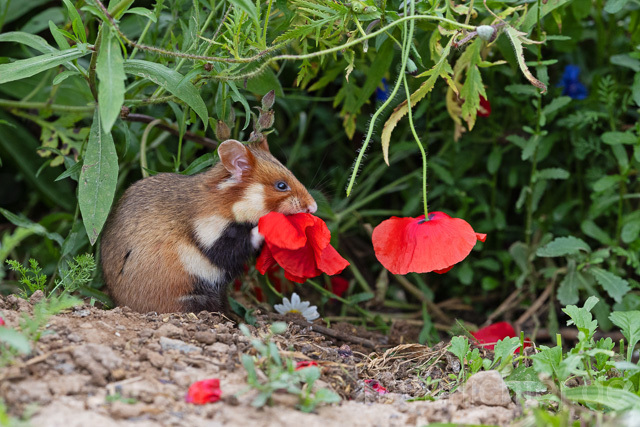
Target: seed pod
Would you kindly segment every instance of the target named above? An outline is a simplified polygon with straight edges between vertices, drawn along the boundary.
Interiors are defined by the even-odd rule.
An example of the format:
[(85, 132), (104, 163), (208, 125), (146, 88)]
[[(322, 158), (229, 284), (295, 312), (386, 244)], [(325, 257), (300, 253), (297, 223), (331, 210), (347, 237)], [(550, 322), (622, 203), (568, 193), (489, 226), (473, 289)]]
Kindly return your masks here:
[(411, 58), (407, 58), (406, 72), (409, 74), (414, 75), (417, 73), (417, 67), (413, 60)]
[(263, 110), (267, 110), (271, 109), (274, 103), (275, 99), (275, 94), (274, 90), (270, 90), (262, 99), (262, 108)]
[(220, 141), (225, 141), (229, 139), (231, 135), (230, 130), (226, 123), (222, 120), (218, 120), (217, 123), (215, 132), (216, 138)]
[(212, 70), (213, 66), (211, 63), (205, 63), (204, 65), (204, 69), (209, 72)]

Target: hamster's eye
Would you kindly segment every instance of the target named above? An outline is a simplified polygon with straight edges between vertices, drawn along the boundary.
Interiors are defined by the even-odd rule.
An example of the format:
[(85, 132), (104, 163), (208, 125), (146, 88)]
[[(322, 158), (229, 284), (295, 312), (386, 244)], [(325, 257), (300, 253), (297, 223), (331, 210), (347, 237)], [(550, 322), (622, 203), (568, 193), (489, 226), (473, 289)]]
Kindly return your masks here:
[(275, 184), (275, 188), (279, 191), (286, 191), (290, 190), (290, 188), (288, 184), (286, 182), (282, 181), (277, 181)]

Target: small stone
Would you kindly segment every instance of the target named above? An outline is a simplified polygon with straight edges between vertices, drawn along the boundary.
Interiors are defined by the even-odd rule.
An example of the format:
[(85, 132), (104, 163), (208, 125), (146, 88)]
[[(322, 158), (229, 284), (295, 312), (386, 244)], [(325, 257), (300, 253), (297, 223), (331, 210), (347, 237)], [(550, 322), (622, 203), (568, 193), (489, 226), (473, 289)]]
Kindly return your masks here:
[(81, 309), (83, 310), (78, 310), (73, 313), (73, 316), (76, 317), (86, 317), (90, 315), (91, 314), (90, 310), (86, 309)]
[(154, 332), (154, 337), (162, 337), (177, 338), (181, 336), (183, 332), (181, 328), (169, 323), (164, 324)]
[(140, 356), (144, 357), (144, 359), (148, 360), (153, 367), (157, 368), (161, 368), (164, 364), (164, 357), (160, 354), (154, 351), (148, 350), (142, 355)]
[(204, 344), (213, 344), (216, 340), (216, 335), (213, 333), (209, 331), (199, 331), (201, 332), (197, 332), (193, 335), (195, 340)]
[(121, 401), (114, 401), (110, 406), (109, 411), (112, 416), (117, 419), (124, 419), (138, 417), (148, 411), (148, 406), (142, 403), (131, 404)]
[(169, 338), (163, 336), (160, 339), (160, 344), (163, 351), (176, 350), (184, 354), (195, 352), (196, 353), (202, 353), (202, 349), (194, 345), (189, 344), (183, 341)]
[(221, 342), (217, 342), (207, 347), (206, 348), (208, 352), (213, 353), (222, 354), (226, 354), (230, 352), (231, 347), (227, 344)]
[(38, 303), (44, 299), (46, 297), (45, 296), (42, 290), (37, 290), (30, 296), (29, 301), (30, 303), (34, 305)]
[(507, 387), (498, 371), (493, 370), (491, 371), (482, 371), (475, 374), (468, 379), (463, 392), (465, 404), (476, 405), (499, 406), (506, 407), (512, 403)]

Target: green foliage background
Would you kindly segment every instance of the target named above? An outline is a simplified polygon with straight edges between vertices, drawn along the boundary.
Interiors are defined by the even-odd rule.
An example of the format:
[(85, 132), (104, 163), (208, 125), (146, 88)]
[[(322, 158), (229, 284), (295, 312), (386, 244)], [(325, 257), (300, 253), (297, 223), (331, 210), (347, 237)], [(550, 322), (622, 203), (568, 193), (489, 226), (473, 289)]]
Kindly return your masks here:
[[(638, 169), (640, 162), (640, 29), (640, 9), (637, 0), (579, 0), (454, 2), (417, 1), (413, 20), (402, 1), (310, 1), (114, 0), (103, 6), (97, 1), (1, 0), (0, 7), (0, 205), (6, 221), (0, 225), (0, 292), (14, 291), (16, 285), (3, 260), (37, 258), (53, 283), (76, 255), (96, 250), (100, 229), (113, 202), (130, 183), (151, 172), (194, 173), (213, 163), (217, 136), (249, 140), (261, 99), (270, 89), (276, 92), (275, 123), (269, 137), (272, 150), (314, 194), (339, 250), (354, 266), (343, 275), (352, 281), (339, 314), (356, 315), (385, 329), (392, 318), (419, 317), (425, 321), (422, 339), (431, 337), (435, 322), (447, 324), (450, 318), (432, 303), (450, 300), (472, 307), (455, 315), (478, 321), (489, 314), (514, 320), (537, 300), (541, 304), (534, 317), (541, 324), (557, 329), (557, 304), (574, 304), (591, 295), (601, 298), (593, 312), (602, 328), (610, 327), (609, 311), (639, 308), (640, 228)], [(476, 231), (489, 234), (486, 242), (449, 273), (392, 277), (376, 261), (370, 239), (371, 228), (390, 216), (419, 216), (422, 212), (421, 156), (405, 116), (406, 98), (401, 87), (384, 110), (377, 98), (387, 82), (389, 93), (405, 67), (411, 96), (414, 127), (428, 154), (428, 208), (466, 219)], [(589, 95), (581, 101), (562, 94), (561, 83), (565, 65), (577, 65)], [(81, 286), (81, 293), (103, 300), (99, 273), (90, 284)], [(477, 25), (495, 25), (496, 40), (481, 40), (473, 31)], [(345, 192), (364, 140), (366, 145), (349, 198)], [(491, 115), (477, 117), (481, 96), (490, 101)], [(384, 165), (380, 137), (388, 143), (389, 165)], [(492, 312), (511, 295), (509, 310)], [(319, 303), (328, 303), (330, 296), (323, 292)], [(545, 94), (531, 83), (547, 85)], [(402, 48), (402, 41), (410, 36), (410, 47)]]

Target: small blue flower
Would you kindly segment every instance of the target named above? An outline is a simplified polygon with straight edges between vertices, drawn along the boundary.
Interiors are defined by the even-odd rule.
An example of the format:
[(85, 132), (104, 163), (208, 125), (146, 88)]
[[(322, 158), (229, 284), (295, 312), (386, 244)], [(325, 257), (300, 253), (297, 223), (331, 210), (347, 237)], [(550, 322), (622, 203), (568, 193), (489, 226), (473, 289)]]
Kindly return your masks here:
[(382, 78), (381, 84), (376, 88), (376, 101), (378, 101), (383, 102), (387, 100), (390, 94), (389, 86), (388, 86), (386, 78)]
[(562, 95), (565, 95), (577, 100), (585, 99), (588, 95), (588, 90), (579, 80), (580, 68), (575, 65), (566, 65), (562, 78), (562, 82), (558, 85), (563, 88)]

